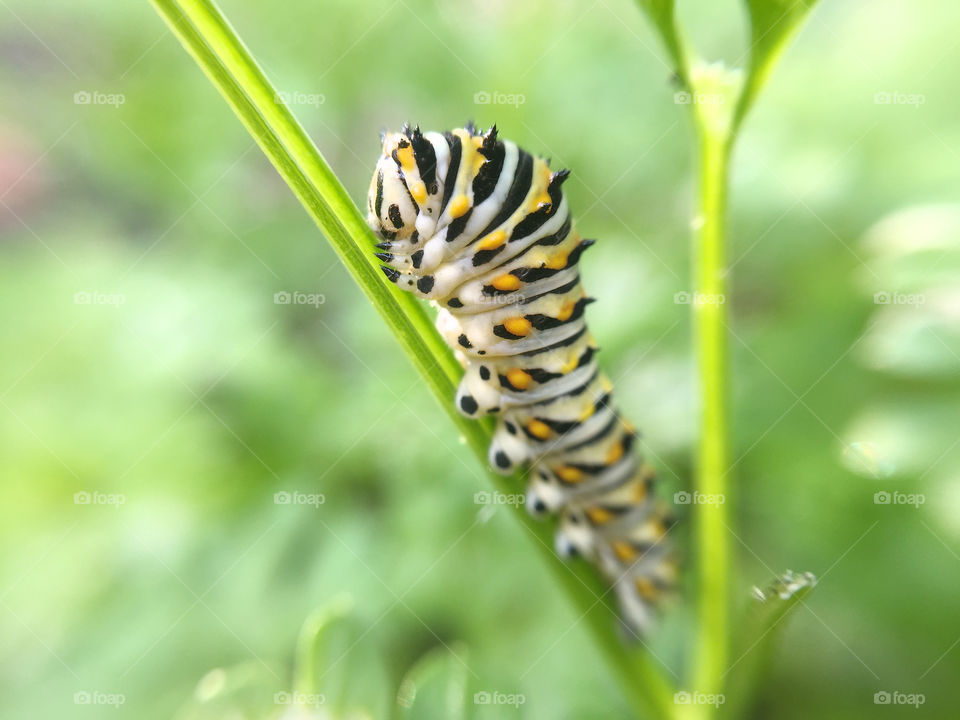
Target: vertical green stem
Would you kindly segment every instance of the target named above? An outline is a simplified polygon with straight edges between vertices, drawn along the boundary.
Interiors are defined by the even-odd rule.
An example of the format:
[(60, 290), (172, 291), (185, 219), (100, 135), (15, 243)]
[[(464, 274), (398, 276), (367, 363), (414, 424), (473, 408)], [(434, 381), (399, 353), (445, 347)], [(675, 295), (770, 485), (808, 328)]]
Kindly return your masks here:
[(693, 689), (706, 693), (721, 692), (721, 678), (728, 662), (730, 555), (727, 514), (730, 507), (725, 475), (729, 465), (729, 407), (726, 258), (725, 233), (728, 170), (731, 141), (728, 130), (703, 123), (698, 131), (699, 169), (697, 229), (694, 238), (694, 331), (700, 399), (699, 441), (695, 489), (700, 493), (721, 498), (721, 502), (694, 502), (695, 544), (699, 582), (697, 603), (698, 631)]

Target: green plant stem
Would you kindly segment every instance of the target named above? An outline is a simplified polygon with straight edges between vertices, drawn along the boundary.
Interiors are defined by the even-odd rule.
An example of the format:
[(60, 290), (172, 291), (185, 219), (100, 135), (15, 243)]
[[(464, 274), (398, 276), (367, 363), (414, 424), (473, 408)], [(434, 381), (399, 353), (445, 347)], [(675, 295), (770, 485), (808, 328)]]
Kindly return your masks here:
[(694, 239), (695, 276), (694, 315), (694, 332), (701, 403), (695, 489), (701, 493), (724, 498), (722, 503), (693, 503), (696, 560), (699, 580), (697, 603), (698, 633), (694, 663), (694, 689), (707, 693), (719, 693), (728, 658), (729, 629), (730, 539), (727, 516), (730, 505), (726, 477), (729, 466), (729, 402), (726, 259), (725, 232), (728, 169), (731, 141), (726, 130), (701, 125), (698, 132), (699, 166), (697, 230)]
[[(398, 290), (383, 278), (370, 249), (375, 241), (362, 216), (309, 137), (284, 104), (278, 101), (277, 93), (217, 7), (207, 0), (151, 0), (154, 6), (233, 110), (334, 248), (340, 259), (386, 322), (405, 353), (484, 466), (490, 438), (490, 424), (469, 421), (457, 412), (452, 402), (461, 371), (452, 354), (415, 297)], [(618, 678), (626, 696), (640, 716), (665, 717), (670, 709), (672, 689), (645, 653), (622, 642), (617, 631), (612, 600), (597, 575), (583, 565), (566, 566), (552, 551), (552, 528), (529, 517), (521, 507), (513, 513), (530, 532), (534, 546), (543, 555)], [(501, 492), (517, 492), (519, 479), (490, 474), (492, 483)]]

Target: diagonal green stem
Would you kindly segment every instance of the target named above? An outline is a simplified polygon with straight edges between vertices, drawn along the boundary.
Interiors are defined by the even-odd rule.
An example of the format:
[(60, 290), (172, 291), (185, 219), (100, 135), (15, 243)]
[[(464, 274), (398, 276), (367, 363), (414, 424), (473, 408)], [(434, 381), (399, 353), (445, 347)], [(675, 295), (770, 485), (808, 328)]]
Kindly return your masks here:
[[(486, 449), (490, 440), (490, 425), (469, 421), (458, 414), (452, 402), (461, 370), (416, 298), (395, 288), (382, 277), (369, 249), (375, 241), (357, 208), (289, 109), (277, 99), (277, 93), (217, 7), (207, 0), (152, 0), (156, 9), (240, 119), (336, 251), (340, 259), (384, 319), (412, 363), (480, 460), (486, 465)], [(612, 601), (598, 577), (584, 565), (567, 566), (552, 552), (551, 528), (532, 519), (519, 507), (514, 514), (533, 536), (534, 547), (543, 555), (618, 678), (628, 699), (639, 715), (660, 718), (669, 714), (671, 688), (644, 651), (625, 645), (617, 634)], [(497, 490), (516, 493), (517, 480), (489, 474)]]

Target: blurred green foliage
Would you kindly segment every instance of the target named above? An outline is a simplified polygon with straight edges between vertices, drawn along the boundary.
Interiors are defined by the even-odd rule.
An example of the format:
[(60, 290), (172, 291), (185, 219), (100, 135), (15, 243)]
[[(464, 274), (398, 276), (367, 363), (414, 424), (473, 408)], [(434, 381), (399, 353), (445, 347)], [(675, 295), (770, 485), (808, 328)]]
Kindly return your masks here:
[[(351, 636), (330, 644), (345, 651), (318, 664), (317, 692), (380, 718), (416, 661), (449, 663), (422, 676), (456, 676), (451, 647), (467, 666), (467, 701), (480, 717), (620, 718), (628, 711), (604, 665), (504, 508), (475, 504), (487, 481), (314, 227), (147, 3), (5, 2), (0, 8), (2, 117), (0, 132), (0, 452), (3, 481), (0, 499), (0, 716), (169, 718), (237, 687), (250, 695), (215, 718), (278, 712), (275, 693), (291, 692), (297, 634), (305, 618), (345, 590), (356, 599)], [(822, 582), (792, 617), (755, 717), (863, 717), (875, 712), (875, 692), (924, 693), (926, 703), (910, 717), (947, 717), (960, 702), (960, 622), (953, 599), (960, 587), (960, 329), (960, 225), (955, 32), (960, 8), (927, 0), (908, 7), (886, 0), (868, 6), (826, 1), (813, 13), (749, 119), (735, 154), (731, 213), (737, 514), (742, 595), (786, 567), (815, 572)], [(505, 135), (575, 171), (566, 186), (582, 233), (601, 240), (584, 261), (585, 280), (599, 300), (589, 315), (625, 411), (644, 431), (644, 450), (661, 470), (665, 495), (688, 488), (693, 406), (688, 309), (674, 295), (688, 291), (689, 130), (652, 31), (632, 3), (389, 2), (264, 4), (229, 0), (225, 10), (358, 201), (363, 199), (382, 130), (408, 120), (433, 128), (497, 122)], [(680, 11), (699, 48), (735, 64), (746, 42), (737, 3), (689, 2)], [(687, 610), (680, 604), (650, 646), (674, 674)], [(474, 707), (477, 691), (525, 697), (522, 706)], [(322, 293), (320, 306), (274, 303), (275, 292)], [(878, 493), (923, 494), (922, 506), (875, 503)], [(323, 504), (283, 503), (283, 492), (323, 496)]]

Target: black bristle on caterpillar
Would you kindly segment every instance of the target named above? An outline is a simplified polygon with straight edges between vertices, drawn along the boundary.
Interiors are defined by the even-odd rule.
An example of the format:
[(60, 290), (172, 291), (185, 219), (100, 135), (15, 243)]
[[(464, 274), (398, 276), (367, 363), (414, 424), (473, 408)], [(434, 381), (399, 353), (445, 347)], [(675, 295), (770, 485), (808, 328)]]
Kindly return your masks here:
[(637, 433), (613, 406), (611, 384), (597, 366), (597, 345), (587, 329), (584, 310), (591, 301), (581, 286), (578, 265), (582, 253), (594, 243), (576, 233), (562, 188), (570, 170), (551, 171), (549, 163), (500, 138), (495, 125), (483, 134), (470, 122), (466, 127), (439, 134), (405, 124), (399, 133), (386, 133), (368, 197), (368, 222), (383, 240), (375, 253), (388, 280), (435, 303), (439, 310), (437, 327), (464, 365), (465, 373), (454, 400), (460, 412), (473, 419), (496, 413), (498, 421), (488, 456), (492, 468), (506, 475), (525, 465), (528, 469), (527, 509), (534, 514), (557, 513), (556, 548), (564, 557), (581, 556), (593, 563), (614, 588), (624, 621), (635, 631), (645, 631), (653, 620), (653, 608), (675, 584), (676, 565), (664, 539), (673, 521), (653, 493), (654, 472), (633, 451)]

